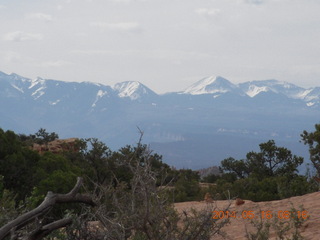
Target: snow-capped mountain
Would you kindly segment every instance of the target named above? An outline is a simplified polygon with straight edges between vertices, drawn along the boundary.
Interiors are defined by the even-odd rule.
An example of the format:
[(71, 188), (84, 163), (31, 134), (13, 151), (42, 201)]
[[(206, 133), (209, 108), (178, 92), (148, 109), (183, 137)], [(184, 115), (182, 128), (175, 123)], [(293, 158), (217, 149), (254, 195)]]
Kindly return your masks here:
[(198, 95), (207, 94), (214, 94), (214, 96), (219, 96), (219, 94), (223, 94), (229, 92), (239, 92), (237, 86), (233, 84), (228, 80), (224, 78), (219, 76), (218, 77), (210, 76), (212, 77), (208, 77), (204, 78), (188, 87), (185, 91), (181, 92), (184, 94)]
[(250, 81), (238, 84), (234, 84), (225, 78), (221, 77), (210, 76), (202, 79), (188, 87), (188, 88), (179, 94), (202, 95), (211, 95), (215, 98), (227, 93), (236, 95), (245, 96), (245, 95), (251, 98), (255, 97), (262, 93), (271, 93), (271, 95), (275, 95), (284, 96), (289, 99), (295, 99), (302, 100), (308, 107), (315, 106), (320, 106), (320, 100), (319, 87), (307, 89), (303, 88), (287, 82), (275, 80)]
[[(239, 84), (235, 84), (222, 77), (206, 77), (192, 85), (183, 91), (159, 95), (140, 82), (127, 82), (117, 83), (113, 87), (102, 84), (89, 82), (67, 82), (40, 78), (30, 79), (14, 74), (6, 74), (0, 71), (0, 128), (8, 129), (27, 134), (36, 132), (41, 127), (57, 132), (62, 137), (97, 137), (113, 148), (136, 142), (139, 136), (137, 126), (144, 131), (144, 141), (151, 144), (172, 165), (179, 167), (204, 167), (212, 165), (226, 157), (232, 156), (236, 157), (242, 151), (251, 151), (253, 145), (248, 143), (255, 142), (255, 146), (265, 140), (273, 139), (286, 142), (299, 141), (300, 133), (305, 129), (311, 129), (315, 123), (319, 123), (320, 109), (320, 87), (307, 89), (285, 82), (274, 80), (252, 81)], [(232, 145), (234, 148), (225, 148), (223, 144)]]
[(0, 97), (18, 97), (23, 95), (26, 88), (29, 83), (29, 79), (24, 78), (19, 76), (15, 74), (8, 75), (4, 73), (0, 72)]
[(297, 99), (301, 99), (301, 94), (306, 90), (293, 84), (276, 80), (265, 80), (263, 81), (253, 81), (242, 83), (238, 85), (248, 96), (253, 97), (262, 92), (266, 92), (270, 91), (278, 94), (282, 94), (290, 98)]
[[(35, 79), (29, 79), (13, 73), (8, 75), (0, 71), (1, 96), (15, 97), (28, 97), (34, 100), (45, 101), (52, 105), (57, 104), (65, 99), (74, 98), (79, 98), (86, 94), (87, 98), (90, 96), (90, 106), (95, 107), (97, 103), (103, 99), (110, 98), (116, 98), (116, 96), (121, 99), (140, 100), (161, 97), (140, 82), (127, 81), (116, 84), (112, 87), (97, 83), (87, 82), (77, 83), (79, 82), (67, 82), (45, 79), (38, 77)], [(253, 98), (262, 93), (270, 92), (284, 96), (290, 99), (295, 99), (302, 100), (308, 106), (316, 106), (320, 105), (320, 87), (305, 89), (290, 83), (276, 80), (251, 81), (238, 84), (234, 84), (225, 78), (218, 76), (211, 76), (202, 79), (188, 87), (183, 91), (177, 93), (180, 95), (211, 95), (215, 98), (227, 93), (237, 95), (246, 96)]]
[(130, 98), (131, 100), (135, 100), (146, 97), (153, 97), (157, 96), (157, 94), (147, 87), (139, 82), (133, 81), (128, 81), (124, 82), (118, 83), (113, 86), (113, 89), (117, 92), (119, 97), (124, 98)]
[(283, 95), (289, 99), (293, 99), (302, 100), (308, 107), (315, 106), (320, 106), (320, 97), (319, 99), (320, 94), (319, 87), (307, 89), (300, 87), (290, 83), (276, 80), (265, 80), (261, 81), (252, 81), (239, 84), (240, 89), (245, 92), (248, 96), (252, 97), (252, 98), (263, 92), (268, 93), (266, 92), (271, 92), (277, 94)]

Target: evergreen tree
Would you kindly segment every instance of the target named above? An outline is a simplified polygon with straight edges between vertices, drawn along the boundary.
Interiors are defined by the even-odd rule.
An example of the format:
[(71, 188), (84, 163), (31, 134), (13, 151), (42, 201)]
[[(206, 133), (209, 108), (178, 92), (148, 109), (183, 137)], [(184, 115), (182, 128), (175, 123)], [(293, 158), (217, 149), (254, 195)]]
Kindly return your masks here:
[(317, 172), (317, 177), (320, 177), (320, 124), (316, 124), (315, 127), (315, 131), (313, 132), (307, 132), (306, 130), (301, 134), (302, 140), (304, 143), (304, 144), (309, 146), (310, 159)]

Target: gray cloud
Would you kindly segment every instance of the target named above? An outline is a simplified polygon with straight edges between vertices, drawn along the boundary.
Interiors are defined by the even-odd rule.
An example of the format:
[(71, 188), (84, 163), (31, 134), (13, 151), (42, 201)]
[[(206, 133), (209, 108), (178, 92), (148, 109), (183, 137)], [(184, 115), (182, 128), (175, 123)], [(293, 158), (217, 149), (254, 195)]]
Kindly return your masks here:
[(6, 41), (15, 41), (15, 42), (30, 41), (36, 40), (38, 41), (43, 39), (43, 35), (38, 33), (28, 33), (20, 31), (16, 31), (14, 32), (10, 32), (4, 35), (3, 39)]
[(2, 52), (1, 54), (3, 58), (6, 63), (18, 63), (22, 61), (22, 57), (19, 53), (12, 51), (8, 51), (6, 52)]
[(221, 9), (215, 8), (199, 8), (195, 10), (196, 13), (200, 15), (207, 16), (217, 16), (219, 13), (220, 15)]
[(141, 30), (141, 27), (139, 23), (135, 22), (120, 22), (116, 23), (98, 22), (92, 22), (90, 25), (94, 27), (97, 27), (103, 30), (121, 31), (125, 31), (136, 32)]
[(42, 63), (36, 64), (42, 67), (61, 67), (70, 65), (74, 64), (71, 62), (62, 60), (59, 60), (55, 61), (47, 61)]
[(33, 13), (31, 14), (27, 14), (26, 17), (28, 19), (34, 19), (43, 20), (49, 22), (53, 20), (53, 17), (51, 15), (43, 13)]
[(257, 4), (257, 5), (261, 4), (265, 2), (265, 0), (245, 0), (246, 3), (253, 4)]
[(142, 2), (147, 1), (149, 0), (109, 0), (113, 2), (123, 3), (138, 2)]
[[(73, 0), (68, 3), (64, 0), (57, 1), (43, 1), (39, 4), (33, 3), (20, 3), (13, 1), (6, 3), (7, 9), (0, 9), (0, 27), (2, 32), (0, 36), (0, 61), (1, 71), (13, 71), (29, 77), (39, 76), (64, 80), (88, 81), (92, 80), (107, 84), (111, 81), (138, 80), (144, 83), (158, 92), (173, 91), (178, 90), (205, 76), (214, 75), (222, 75), (236, 83), (248, 80), (274, 78), (295, 83), (302, 86), (310, 86), (319, 84), (320, 75), (318, 66), (320, 51), (320, 34), (318, 30), (320, 23), (320, 0), (204, 0), (198, 1), (188, 0)], [(50, 24), (43, 24), (49, 20)], [(24, 44), (17, 44), (20, 40)]]

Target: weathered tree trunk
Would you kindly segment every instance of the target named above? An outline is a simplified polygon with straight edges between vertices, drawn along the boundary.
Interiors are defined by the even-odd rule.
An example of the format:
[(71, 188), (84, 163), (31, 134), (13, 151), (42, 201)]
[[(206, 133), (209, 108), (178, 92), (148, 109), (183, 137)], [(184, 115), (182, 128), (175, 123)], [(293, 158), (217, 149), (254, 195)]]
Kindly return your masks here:
[[(11, 233), (11, 234), (25, 226), (37, 218), (44, 216), (55, 204), (62, 203), (84, 203), (92, 206), (96, 206), (91, 196), (86, 195), (78, 193), (83, 181), (84, 180), (78, 176), (77, 182), (73, 189), (69, 193), (65, 194), (55, 194), (49, 191), (43, 202), (36, 208), (18, 217), (0, 228), (0, 240), (4, 239), (7, 236)], [(28, 236), (25, 239), (31, 240), (40, 239), (57, 229), (64, 227), (71, 223), (71, 219), (62, 219), (49, 224), (41, 226)]]

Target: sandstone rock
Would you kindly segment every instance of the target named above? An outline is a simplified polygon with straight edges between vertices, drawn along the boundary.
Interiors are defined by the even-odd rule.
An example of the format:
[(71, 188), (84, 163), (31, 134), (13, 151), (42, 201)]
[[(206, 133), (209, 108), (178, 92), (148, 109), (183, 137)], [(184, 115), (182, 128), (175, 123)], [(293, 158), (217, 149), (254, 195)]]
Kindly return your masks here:
[(235, 203), (236, 206), (239, 206), (244, 204), (246, 202), (240, 198), (236, 198)]
[(213, 200), (210, 193), (206, 192), (208, 193), (205, 194), (204, 201), (208, 203), (212, 203), (213, 201)]
[(75, 152), (79, 151), (77, 144), (78, 139), (76, 138), (70, 138), (68, 139), (58, 139), (50, 142), (46, 144), (38, 144), (34, 143), (32, 147), (32, 149), (36, 151), (41, 154), (45, 152), (59, 153), (65, 151), (70, 151)]

